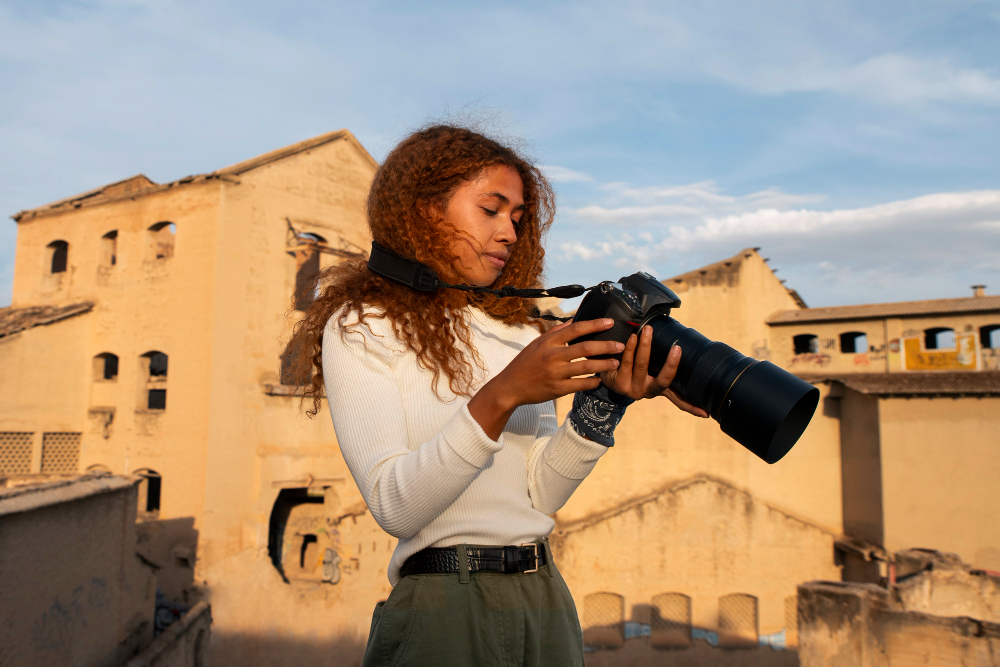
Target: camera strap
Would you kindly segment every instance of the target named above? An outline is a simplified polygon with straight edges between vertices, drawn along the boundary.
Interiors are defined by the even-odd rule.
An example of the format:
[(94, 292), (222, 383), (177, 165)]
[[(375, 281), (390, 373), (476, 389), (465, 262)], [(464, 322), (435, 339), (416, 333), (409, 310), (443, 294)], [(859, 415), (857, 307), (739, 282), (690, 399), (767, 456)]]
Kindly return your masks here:
[[(440, 288), (455, 289), (468, 292), (492, 294), (499, 297), (540, 298), (548, 297), (563, 298), (571, 298), (579, 296), (594, 288), (585, 288), (581, 285), (569, 285), (550, 288), (529, 288), (525, 289), (506, 286), (497, 289), (467, 285), (453, 285), (440, 280), (435, 271), (426, 265), (404, 257), (373, 241), (372, 248), (367, 264), (368, 268), (374, 273), (419, 291), (432, 292)], [(566, 321), (572, 318), (560, 318), (550, 314), (541, 314), (536, 307), (533, 317), (555, 321)]]

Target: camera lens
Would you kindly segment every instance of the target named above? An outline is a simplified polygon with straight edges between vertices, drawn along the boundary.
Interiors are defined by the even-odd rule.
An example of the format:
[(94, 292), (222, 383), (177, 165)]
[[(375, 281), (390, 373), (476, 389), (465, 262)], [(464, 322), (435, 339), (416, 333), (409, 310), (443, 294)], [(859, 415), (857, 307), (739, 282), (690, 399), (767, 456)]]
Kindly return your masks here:
[(768, 463), (775, 463), (789, 451), (805, 430), (818, 404), (819, 392), (817, 388), (767, 361), (758, 361), (745, 356), (723, 343), (710, 340), (695, 330), (684, 326), (669, 316), (659, 316), (649, 321), (653, 334), (649, 373), (656, 376), (662, 368), (674, 343), (681, 347), (682, 356), (671, 388), (694, 405), (705, 410), (720, 424), (722, 431)]

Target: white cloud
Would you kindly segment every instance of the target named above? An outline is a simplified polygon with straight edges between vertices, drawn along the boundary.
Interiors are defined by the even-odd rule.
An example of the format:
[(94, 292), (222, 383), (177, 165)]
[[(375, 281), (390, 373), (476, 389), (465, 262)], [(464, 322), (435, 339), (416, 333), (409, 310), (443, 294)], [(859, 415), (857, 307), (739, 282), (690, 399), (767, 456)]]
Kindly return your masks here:
[[(699, 219), (644, 218), (646, 223), (629, 226), (633, 234), (610, 235), (587, 242), (581, 239), (562, 244), (563, 257), (602, 262), (632, 270), (644, 269), (665, 276), (725, 258), (745, 247), (760, 247), (801, 291), (833, 295), (834, 303), (865, 301), (868, 293), (892, 294), (903, 284), (920, 285), (920, 290), (935, 289), (935, 281), (958, 285), (965, 281), (1000, 281), (1000, 190), (937, 193), (865, 207), (825, 211), (808, 208), (762, 208), (735, 213), (713, 212), (707, 207)], [(903, 298), (922, 298), (924, 294), (912, 293)], [(747, 197), (734, 197), (734, 201), (750, 202)], [(946, 292), (955, 295), (957, 287)]]
[(539, 167), (550, 181), (558, 183), (583, 182), (592, 182), (594, 178), (584, 173), (560, 166), (554, 165), (539, 165)]

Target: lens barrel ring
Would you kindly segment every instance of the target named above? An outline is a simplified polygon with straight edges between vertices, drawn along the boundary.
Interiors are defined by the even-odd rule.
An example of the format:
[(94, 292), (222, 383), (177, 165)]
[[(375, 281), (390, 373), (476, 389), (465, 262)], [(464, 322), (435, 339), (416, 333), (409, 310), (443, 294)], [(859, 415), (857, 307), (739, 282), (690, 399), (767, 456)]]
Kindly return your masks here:
[(685, 391), (685, 398), (693, 404), (706, 410), (712, 409), (706, 400), (711, 397), (706, 396), (709, 386), (719, 369), (734, 355), (739, 354), (735, 349), (721, 342), (713, 342), (696, 360), (692, 369), (691, 375), (686, 384)]

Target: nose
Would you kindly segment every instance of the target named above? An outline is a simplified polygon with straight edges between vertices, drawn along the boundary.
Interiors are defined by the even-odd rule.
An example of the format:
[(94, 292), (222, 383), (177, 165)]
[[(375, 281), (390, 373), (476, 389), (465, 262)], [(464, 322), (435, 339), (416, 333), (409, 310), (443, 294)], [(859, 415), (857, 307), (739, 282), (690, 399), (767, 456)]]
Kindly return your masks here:
[(497, 241), (509, 246), (514, 244), (517, 240), (517, 236), (514, 221), (509, 217), (504, 217), (502, 222), (497, 231), (495, 238)]

